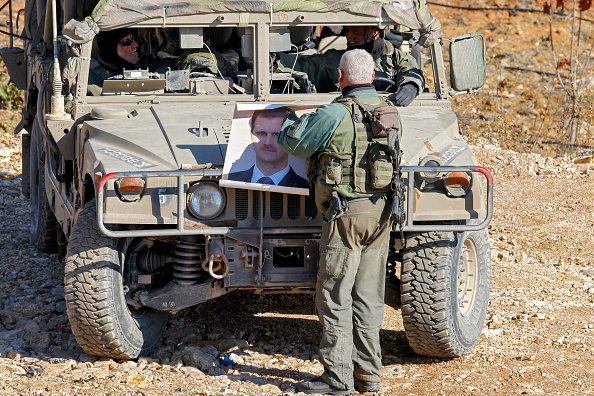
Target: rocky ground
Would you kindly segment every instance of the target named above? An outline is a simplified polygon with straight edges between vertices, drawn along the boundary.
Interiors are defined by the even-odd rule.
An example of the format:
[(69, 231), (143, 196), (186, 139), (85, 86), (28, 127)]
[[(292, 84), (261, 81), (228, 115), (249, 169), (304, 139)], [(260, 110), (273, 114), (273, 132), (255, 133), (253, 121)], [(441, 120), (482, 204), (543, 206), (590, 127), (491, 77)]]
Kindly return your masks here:
[[(553, 77), (537, 71), (555, 72), (548, 37), (548, 17), (543, 14), (500, 11), (473, 12), (431, 5), (435, 15), (443, 22), (445, 34), (451, 37), (471, 31), (482, 31), (487, 37), (488, 71), (487, 86), (476, 95), (453, 98), (454, 108), (481, 164), (492, 171), (495, 179), (495, 213), (490, 228), (492, 252), (492, 287), (486, 324), (479, 343), (468, 355), (457, 359), (436, 359), (415, 355), (407, 343), (399, 311), (387, 307), (382, 333), (383, 377), (381, 395), (504, 395), (527, 394), (580, 395), (594, 394), (594, 199), (594, 161), (587, 151), (577, 153), (558, 144), (546, 145), (541, 142), (566, 139), (559, 126), (563, 113), (563, 99)], [(56, 256), (38, 253), (28, 241), (28, 202), (20, 193), (20, 152), (19, 139), (0, 133), (0, 337), (0, 395), (273, 395), (294, 392), (293, 383), (321, 373), (316, 351), (321, 329), (314, 314), (312, 296), (258, 296), (246, 293), (233, 293), (172, 316), (163, 340), (150, 357), (127, 362), (96, 358), (83, 353), (73, 337), (67, 319), (62, 287), (63, 269)], [(527, 1), (465, 1), (450, 2), (466, 6), (542, 8), (542, 4)], [(586, 108), (577, 142), (592, 144), (592, 112)], [(0, 110), (0, 122), (7, 131), (19, 121), (18, 112)], [(554, 37), (567, 38), (569, 23), (556, 25)], [(217, 358), (226, 354), (237, 366), (225, 366)], [(521, 154), (530, 150), (548, 156)]]
[[(495, 215), (490, 227), (493, 278), (487, 320), (479, 344), (466, 356), (456, 359), (437, 359), (415, 355), (407, 343), (399, 311), (387, 307), (382, 333), (383, 381), (380, 394), (424, 395), (447, 394), (533, 394), (582, 395), (594, 393), (594, 318), (594, 214), (591, 196), (594, 186), (594, 165), (591, 157), (582, 158), (577, 165), (567, 158), (547, 159), (538, 155), (520, 154), (493, 146), (474, 146), (480, 163), (492, 170), (495, 180)], [(321, 329), (315, 318), (312, 296), (258, 296), (248, 293), (233, 293), (182, 312), (172, 317), (161, 343), (150, 356), (133, 361), (115, 361), (86, 355), (77, 344), (68, 324), (62, 288), (63, 268), (56, 256), (38, 253), (28, 241), (28, 202), (20, 192), (20, 139), (0, 134), (0, 278), (0, 395), (236, 395), (285, 394), (295, 391), (292, 384), (320, 373), (322, 367), (317, 358), (316, 349)], [(218, 358), (226, 355), (237, 366), (225, 366)]]

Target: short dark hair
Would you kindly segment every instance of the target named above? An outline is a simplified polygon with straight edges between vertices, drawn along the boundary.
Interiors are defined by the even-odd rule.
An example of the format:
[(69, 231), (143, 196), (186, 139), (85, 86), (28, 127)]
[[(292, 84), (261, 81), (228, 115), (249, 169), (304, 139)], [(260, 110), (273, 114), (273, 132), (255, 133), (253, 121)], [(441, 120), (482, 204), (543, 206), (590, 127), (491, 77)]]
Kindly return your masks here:
[(257, 117), (270, 118), (282, 117), (284, 118), (286, 114), (289, 109), (288, 107), (278, 107), (276, 108), (255, 110), (252, 115), (250, 122), (250, 128), (252, 129), (255, 124)]

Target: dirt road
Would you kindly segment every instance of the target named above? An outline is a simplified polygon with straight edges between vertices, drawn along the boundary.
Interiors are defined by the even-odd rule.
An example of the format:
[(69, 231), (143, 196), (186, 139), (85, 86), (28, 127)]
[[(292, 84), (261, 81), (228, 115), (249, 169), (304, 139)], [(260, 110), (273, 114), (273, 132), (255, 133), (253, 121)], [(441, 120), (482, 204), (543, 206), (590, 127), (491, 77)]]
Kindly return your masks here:
[[(590, 165), (577, 165), (562, 159), (548, 160), (536, 155), (523, 155), (493, 147), (478, 147), (474, 148), (481, 163), (492, 170), (495, 178), (495, 214), (490, 229), (493, 275), (490, 304), (485, 328), (479, 344), (470, 354), (458, 359), (436, 359), (415, 355), (407, 344), (399, 311), (387, 307), (382, 333), (383, 381), (380, 395), (527, 394), (585, 395), (594, 393), (593, 355), (594, 339), (594, 215), (593, 207), (594, 173)], [(233, 293), (172, 316), (164, 339), (150, 357), (129, 362), (98, 359), (83, 353), (70, 331), (63, 298), (61, 263), (54, 256), (37, 253), (28, 241), (28, 202), (20, 193), (20, 149), (18, 139), (0, 135), (0, 371), (0, 395), (244, 395), (279, 394), (293, 392), (292, 383), (320, 373), (322, 366), (317, 360), (316, 349), (321, 329), (316, 319), (311, 296), (259, 296), (247, 293)], [(237, 366), (224, 366), (216, 358), (226, 354)]]

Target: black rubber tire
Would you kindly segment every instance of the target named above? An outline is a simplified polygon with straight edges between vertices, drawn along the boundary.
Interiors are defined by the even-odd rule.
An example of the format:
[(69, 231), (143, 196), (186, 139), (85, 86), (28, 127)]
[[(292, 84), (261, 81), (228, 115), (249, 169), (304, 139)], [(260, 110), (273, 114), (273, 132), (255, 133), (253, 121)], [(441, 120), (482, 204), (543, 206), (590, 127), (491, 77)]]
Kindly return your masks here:
[[(481, 334), (489, 299), (491, 273), (490, 244), (487, 228), (480, 231), (466, 232), (439, 232), (411, 233), (407, 237), (402, 266), (401, 293), (403, 323), (409, 343), (416, 353), (427, 356), (442, 357), (459, 357), (469, 352), (477, 343)], [(465, 275), (475, 273), (469, 277)]]
[(45, 185), (45, 167), (41, 160), (43, 149), (43, 139), (40, 130), (35, 122), (32, 130), (31, 137), (29, 160), (30, 202), (29, 219), (30, 217), (30, 241), (41, 251), (47, 253), (56, 253), (58, 249), (57, 232), (58, 234), (58, 223), (52, 211), (47, 197)]
[(65, 269), (65, 295), (67, 311), (72, 330), (79, 344), (87, 354), (118, 359), (133, 359), (150, 353), (160, 339), (168, 319), (168, 313), (148, 308), (135, 308), (127, 306), (124, 290), (123, 279), (126, 251), (131, 239), (123, 238), (110, 238), (101, 233), (96, 222), (96, 201), (91, 199), (79, 213), (75, 221), (68, 247)]

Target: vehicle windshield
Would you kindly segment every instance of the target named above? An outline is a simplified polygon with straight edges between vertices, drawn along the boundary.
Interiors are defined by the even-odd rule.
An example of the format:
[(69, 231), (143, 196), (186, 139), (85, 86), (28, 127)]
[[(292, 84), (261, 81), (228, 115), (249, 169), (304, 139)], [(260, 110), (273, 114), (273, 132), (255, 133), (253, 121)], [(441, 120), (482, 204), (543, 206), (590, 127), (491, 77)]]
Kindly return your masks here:
[[(97, 3), (90, 17), (84, 20), (81, 31), (88, 31), (87, 22), (93, 31), (101, 31), (93, 38), (87, 95), (137, 94), (248, 95), (258, 98), (278, 94), (338, 93), (338, 65), (343, 51), (352, 48), (363, 48), (369, 51), (377, 62), (382, 62), (376, 88), (380, 91), (393, 92), (399, 83), (395, 77), (416, 67), (404, 52), (394, 56), (404, 41), (400, 30), (411, 30), (427, 35), (441, 34), (440, 25), (427, 9), (425, 0), (351, 2), (324, 0), (319, 2), (243, 1), (223, 1), (217, 4), (199, 0), (183, 7), (173, 1), (155, 0), (149, 2), (139, 0), (133, 13), (121, 3), (125, 0), (101, 1)], [(77, 27), (66, 24), (65, 37), (71, 38)], [(424, 82), (421, 72), (413, 71), (418, 75), (415, 83), (422, 90)], [(154, 7), (163, 2), (163, 8)], [(422, 58), (417, 56), (417, 65)]]
[[(411, 75), (422, 84), (423, 74), (419, 69), (420, 58), (413, 58), (403, 34), (387, 27), (381, 29), (376, 26), (295, 26), (270, 28), (268, 36), (268, 58), (256, 60), (254, 27), (210, 27), (124, 28), (100, 33), (95, 37), (94, 50), (89, 70), (88, 95), (137, 94), (254, 95), (255, 77), (261, 68), (266, 69), (268, 92), (272, 94), (293, 94), (334, 93), (339, 92), (338, 79), (338, 66), (342, 55), (347, 49), (364, 48), (371, 52), (381, 66), (376, 72), (375, 86), (378, 91), (393, 92), (397, 89), (396, 75)], [(384, 54), (398, 52), (400, 63), (396, 64)]]

